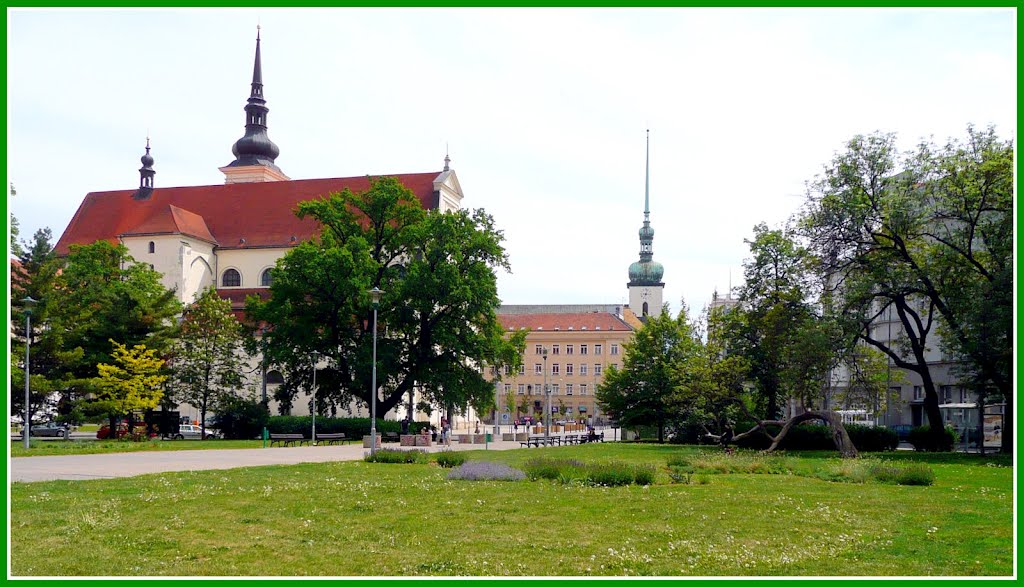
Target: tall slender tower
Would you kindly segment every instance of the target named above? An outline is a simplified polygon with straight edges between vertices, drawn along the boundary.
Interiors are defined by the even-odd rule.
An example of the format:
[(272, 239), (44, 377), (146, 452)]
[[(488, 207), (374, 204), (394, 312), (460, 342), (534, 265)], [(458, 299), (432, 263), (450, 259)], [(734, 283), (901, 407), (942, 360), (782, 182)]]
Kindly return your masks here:
[(644, 221), (639, 233), (641, 247), (639, 261), (631, 264), (628, 271), (630, 281), (627, 284), (630, 308), (643, 319), (648, 316), (658, 316), (662, 311), (664, 283), (662, 281), (664, 270), (661, 264), (653, 260), (653, 243), (654, 231), (650, 224), (649, 197), (649, 130), (647, 130), (647, 149), (645, 179), (645, 196)]
[(251, 182), (284, 181), (290, 179), (276, 166), (275, 161), (280, 152), (278, 146), (271, 141), (267, 135), (267, 116), (269, 109), (263, 96), (263, 89), (260, 44), (260, 35), (258, 26), (253, 74), (251, 85), (251, 94), (244, 109), (246, 113), (245, 135), (232, 146), (232, 152), (235, 156), (235, 160), (220, 169), (225, 175), (225, 183), (244, 183)]

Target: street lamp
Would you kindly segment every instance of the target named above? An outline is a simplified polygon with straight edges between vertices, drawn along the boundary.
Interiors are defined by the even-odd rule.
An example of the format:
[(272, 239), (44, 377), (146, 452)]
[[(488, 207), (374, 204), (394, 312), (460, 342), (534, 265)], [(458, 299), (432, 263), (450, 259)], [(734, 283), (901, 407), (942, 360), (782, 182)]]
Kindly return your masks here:
[(547, 398), (547, 404), (545, 416), (545, 436), (551, 436), (550, 411), (550, 404), (551, 400), (550, 395), (550, 390), (547, 382), (548, 370), (547, 366), (548, 350), (545, 346), (542, 350), (542, 357), (544, 361), (544, 392)]
[(316, 444), (316, 382), (317, 355), (314, 351), (313, 355), (312, 388), (312, 442), (315, 447)]
[(262, 391), (261, 398), (263, 404), (267, 405), (267, 368), (266, 349), (267, 347), (265, 339), (267, 330), (266, 327), (261, 327), (260, 332), (260, 339), (262, 350), (261, 364), (262, 382)]
[(25, 395), (23, 437), (23, 445), (26, 450), (29, 449), (30, 443), (30, 359), (31, 333), (31, 322), (32, 308), (38, 302), (29, 296), (22, 300), (26, 319), (25, 335), (26, 341), (24, 374), (25, 378)]
[(377, 386), (376, 381), (377, 359), (377, 318), (380, 299), (383, 292), (376, 286), (370, 292), (371, 299), (373, 310), (373, 334), (372, 357), (371, 401), (371, 430), (370, 451), (371, 457), (375, 455), (377, 442), (376, 441), (376, 400)]

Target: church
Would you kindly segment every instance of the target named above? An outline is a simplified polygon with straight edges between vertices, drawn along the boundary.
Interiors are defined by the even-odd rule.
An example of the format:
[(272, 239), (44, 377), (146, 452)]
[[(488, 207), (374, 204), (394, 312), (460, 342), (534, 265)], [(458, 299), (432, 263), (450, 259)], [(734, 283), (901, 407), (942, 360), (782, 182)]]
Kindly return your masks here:
[[(234, 310), (242, 310), (246, 295), (268, 293), (272, 278), (271, 268), (288, 250), (313, 236), (319, 230), (314, 220), (297, 218), (293, 212), (298, 203), (343, 190), (364, 191), (370, 186), (368, 176), (292, 180), (274, 163), (281, 151), (269, 136), (258, 33), (250, 95), (245, 106), (245, 133), (231, 148), (235, 159), (219, 169), (226, 178), (223, 185), (160, 187), (155, 179), (154, 159), (147, 141), (137, 189), (88, 193), (56, 245), (57, 254), (66, 256), (71, 245), (92, 243), (99, 240), (125, 244), (132, 257), (163, 274), (163, 286), (176, 291), (182, 303), (190, 303), (205, 289), (215, 284), (220, 295), (232, 301)], [(464, 194), (446, 155), (441, 171), (387, 174), (397, 178), (418, 197), (425, 209), (458, 210)]]

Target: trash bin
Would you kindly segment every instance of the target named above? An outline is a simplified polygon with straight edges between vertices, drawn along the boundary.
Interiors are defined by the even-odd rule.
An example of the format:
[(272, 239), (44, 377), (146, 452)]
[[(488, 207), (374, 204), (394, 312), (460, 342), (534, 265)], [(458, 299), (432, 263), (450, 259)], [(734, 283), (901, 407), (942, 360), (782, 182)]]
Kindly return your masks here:
[(491, 433), (486, 433), (486, 442), (491, 443), (489, 442), (493, 442), (493, 434)]

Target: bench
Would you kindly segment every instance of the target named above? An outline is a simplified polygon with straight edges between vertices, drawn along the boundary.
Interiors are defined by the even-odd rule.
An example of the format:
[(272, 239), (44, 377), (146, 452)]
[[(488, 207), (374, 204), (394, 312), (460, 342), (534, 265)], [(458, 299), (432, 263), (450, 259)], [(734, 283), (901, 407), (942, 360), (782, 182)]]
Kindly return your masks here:
[(521, 447), (529, 447), (552, 446), (556, 444), (561, 444), (561, 437), (532, 436), (525, 441), (520, 442)]
[(327, 444), (331, 444), (344, 443), (349, 440), (344, 433), (326, 433), (324, 434), (319, 434), (315, 437), (317, 441)]
[(382, 442), (400, 442), (400, 435), (395, 432), (383, 432)]
[(287, 446), (291, 444), (297, 443), (301, 446), (302, 443), (308, 443), (310, 439), (306, 439), (301, 433), (270, 433), (269, 437), (271, 446), (276, 442), (284, 446)]

